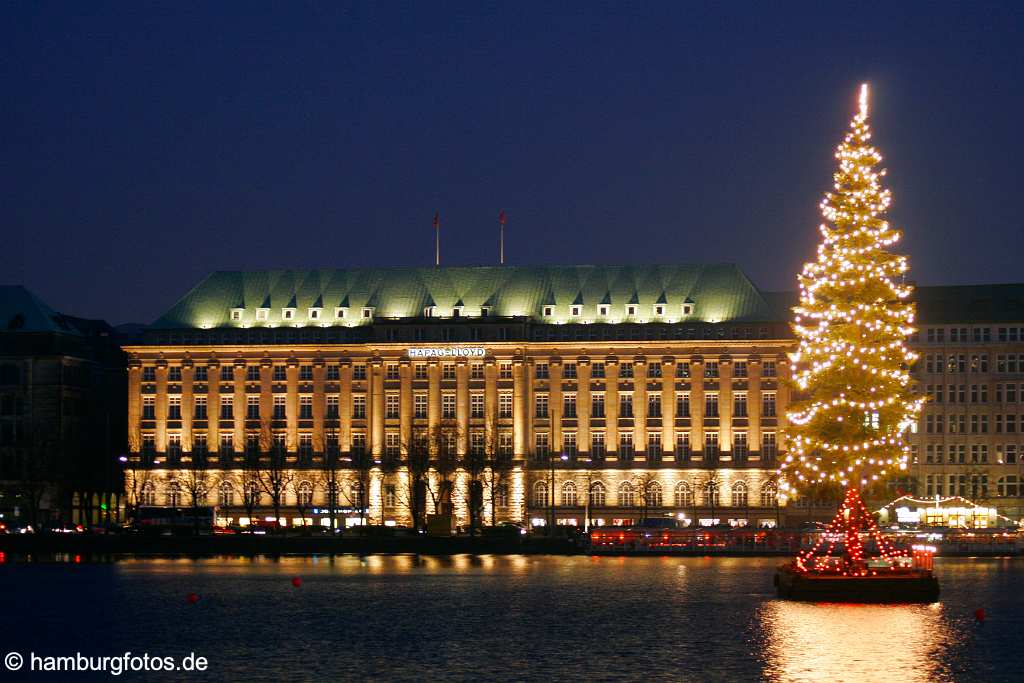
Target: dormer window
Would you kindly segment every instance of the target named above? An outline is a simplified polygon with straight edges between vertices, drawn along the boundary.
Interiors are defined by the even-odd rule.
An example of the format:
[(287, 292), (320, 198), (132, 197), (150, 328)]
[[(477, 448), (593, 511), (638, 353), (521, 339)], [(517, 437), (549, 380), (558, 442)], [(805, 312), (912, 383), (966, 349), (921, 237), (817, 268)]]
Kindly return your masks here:
[(554, 312), (554, 306), (543, 306), (543, 317), (549, 317), (553, 316)]
[(462, 317), (464, 310), (464, 306), (455, 306), (453, 308), (452, 315), (454, 318), (458, 318)]
[(282, 308), (282, 319), (286, 321), (291, 321), (295, 319), (296, 312), (296, 308)]
[(635, 316), (637, 313), (637, 306), (632, 304), (626, 306), (626, 314), (629, 316)]
[(664, 316), (665, 312), (665, 306), (662, 304), (656, 304), (654, 307), (654, 314), (657, 316)]
[(606, 304), (602, 304), (598, 306), (598, 314), (604, 317), (609, 315), (610, 310), (610, 306)]
[(308, 316), (310, 320), (318, 321), (321, 319), (322, 309), (315, 307), (308, 309)]
[(684, 303), (682, 307), (683, 315), (691, 315), (693, 312), (693, 303)]
[(365, 320), (372, 320), (374, 312), (374, 307), (363, 307), (361, 313), (361, 317)]
[(490, 316), (491, 308), (488, 306), (482, 306), (480, 310), (480, 316), (483, 317), (488, 317)]
[(265, 321), (269, 319), (269, 315), (270, 309), (266, 308), (260, 308), (256, 310), (256, 321)]
[(570, 308), (570, 316), (575, 317), (580, 317), (582, 310), (582, 306), (578, 305), (572, 305)]
[(244, 313), (244, 308), (232, 308), (230, 312), (230, 317), (232, 321), (237, 322), (241, 321)]
[(426, 306), (423, 311), (424, 317), (429, 318), (436, 317), (436, 306)]
[(339, 320), (346, 319), (348, 310), (346, 307), (336, 307), (335, 312), (335, 319)]

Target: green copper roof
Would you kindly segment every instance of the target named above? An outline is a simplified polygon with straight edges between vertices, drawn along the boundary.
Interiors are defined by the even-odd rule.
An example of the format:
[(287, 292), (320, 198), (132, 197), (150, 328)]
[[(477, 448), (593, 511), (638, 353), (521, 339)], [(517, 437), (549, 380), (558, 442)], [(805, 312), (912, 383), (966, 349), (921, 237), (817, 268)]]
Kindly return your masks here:
[[(218, 271), (207, 277), (152, 325), (156, 328), (173, 329), (245, 325), (319, 324), (309, 319), (308, 309), (323, 307), (321, 323), (335, 324), (335, 308), (348, 307), (345, 323), (362, 322), (362, 307), (372, 307), (374, 319), (420, 317), (427, 306), (436, 306), (436, 315), (447, 316), (461, 299), (467, 318), (478, 315), (482, 306), (489, 306), (492, 317), (528, 317), (536, 321), (558, 323), (626, 319), (626, 304), (636, 304), (637, 310), (631, 321), (772, 321), (774, 314), (760, 292), (734, 264), (715, 265), (592, 266), (528, 266), (380, 268), (333, 270)], [(570, 319), (570, 305), (583, 301), (581, 316)], [(294, 321), (284, 321), (282, 308), (297, 308)], [(598, 302), (611, 305), (608, 316), (598, 317)], [(231, 321), (232, 308), (243, 308), (241, 322)], [(662, 317), (653, 315), (656, 302), (666, 307)], [(266, 308), (266, 321), (257, 321), (257, 308)], [(692, 303), (693, 312), (683, 317), (683, 302)], [(544, 306), (553, 306), (550, 317), (544, 315)]]

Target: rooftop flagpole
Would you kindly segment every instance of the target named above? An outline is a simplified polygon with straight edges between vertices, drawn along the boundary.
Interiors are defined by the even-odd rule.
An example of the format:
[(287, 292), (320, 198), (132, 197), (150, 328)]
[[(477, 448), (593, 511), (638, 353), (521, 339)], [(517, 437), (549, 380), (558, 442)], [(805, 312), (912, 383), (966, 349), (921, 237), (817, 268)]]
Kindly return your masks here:
[(502, 266), (505, 262), (504, 255), (504, 230), (506, 219), (505, 211), (502, 209), (499, 214), (499, 232), (500, 236), (499, 241), (499, 262)]
[(439, 211), (436, 211), (433, 219), (433, 226), (435, 230), (435, 265), (440, 266), (440, 244), (439, 240), (440, 230), (440, 220)]

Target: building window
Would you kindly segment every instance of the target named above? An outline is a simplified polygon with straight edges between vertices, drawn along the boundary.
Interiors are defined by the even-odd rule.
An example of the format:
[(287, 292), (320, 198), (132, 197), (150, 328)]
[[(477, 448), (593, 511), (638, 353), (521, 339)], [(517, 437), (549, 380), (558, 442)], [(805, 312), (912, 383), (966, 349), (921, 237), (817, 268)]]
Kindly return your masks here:
[(767, 360), (763, 362), (762, 377), (769, 377), (773, 378), (777, 376), (776, 366), (776, 362), (773, 360)]
[(716, 393), (710, 392), (705, 394), (705, 411), (704, 416), (708, 418), (715, 418), (719, 417), (719, 395)]
[(142, 372), (142, 380), (145, 382), (154, 382), (156, 379), (154, 366), (144, 366)]
[(388, 432), (385, 436), (384, 453), (389, 462), (394, 463), (399, 459), (401, 453), (400, 440), (400, 435), (396, 432)]
[(180, 483), (173, 481), (168, 484), (166, 492), (166, 505), (170, 507), (180, 507), (182, 503), (182, 495)]
[(545, 461), (550, 457), (549, 442), (549, 437), (547, 433), (541, 432), (535, 434), (535, 448), (534, 452), (537, 460)]
[(454, 394), (447, 393), (442, 395), (442, 419), (456, 419), (456, 398)]
[(500, 362), (499, 365), (499, 379), (513, 379), (512, 368), (512, 363), (506, 362)]
[(367, 367), (365, 363), (357, 363), (353, 365), (353, 379), (361, 381), (366, 380), (367, 376)]
[(548, 507), (548, 485), (546, 481), (539, 481), (534, 484), (533, 491), (533, 502), (535, 507), (540, 508)]
[(603, 378), (606, 376), (605, 369), (605, 364), (602, 362), (596, 362), (592, 364), (591, 375), (592, 378)]
[(618, 507), (634, 507), (636, 502), (635, 489), (633, 485), (629, 482), (621, 482), (618, 488)]
[(168, 382), (182, 382), (182, 370), (180, 366), (170, 366), (168, 370)]
[(537, 394), (535, 397), (535, 417), (544, 419), (548, 418), (548, 394)]
[(575, 432), (564, 432), (563, 435), (562, 454), (572, 461), (577, 457), (577, 436)]
[(620, 378), (634, 378), (634, 366), (632, 362), (623, 362), (620, 367)]
[(591, 418), (601, 419), (605, 417), (605, 395), (602, 393), (593, 393), (591, 396)]
[(636, 315), (638, 309), (636, 305), (631, 304), (626, 306), (626, 315), (631, 317)]
[(763, 432), (762, 437), (761, 454), (763, 459), (767, 460), (771, 460), (775, 458), (777, 454), (776, 447), (776, 436), (775, 432)]
[(247, 398), (247, 404), (246, 419), (251, 420), (258, 420), (260, 417), (260, 397), (257, 395), (249, 395)]
[(296, 309), (292, 308), (282, 308), (282, 319), (287, 321), (294, 320), (296, 313)]
[(602, 482), (599, 481), (591, 482), (589, 494), (591, 508), (598, 508), (606, 506), (606, 490)]
[(481, 380), (485, 379), (484, 370), (484, 363), (470, 363), (470, 380)]
[(705, 506), (716, 506), (720, 505), (720, 493), (718, 481), (710, 480), (705, 483), (703, 487), (704, 503)]
[(535, 366), (535, 379), (549, 379), (549, 365), (545, 362), (538, 362)]
[(681, 508), (694, 507), (694, 500), (693, 491), (690, 485), (686, 481), (681, 481), (676, 484), (673, 494), (674, 505)]
[(619, 397), (619, 418), (633, 418), (633, 395), (630, 393), (621, 393)]
[(470, 417), (473, 419), (481, 419), (485, 417), (484, 395), (479, 393), (470, 394)]
[(400, 407), (399, 403), (400, 397), (398, 393), (387, 393), (385, 397), (385, 419), (399, 419), (400, 415)]
[(389, 363), (385, 365), (385, 379), (389, 381), (400, 380), (399, 369), (399, 365), (396, 363)]
[(507, 392), (499, 394), (498, 403), (499, 412), (498, 417), (501, 419), (509, 419), (513, 417), (513, 398), (512, 394)]
[(690, 441), (690, 432), (686, 431), (676, 432), (676, 456), (677, 462), (682, 463), (688, 462), (691, 454)]
[(257, 321), (265, 321), (269, 319), (269, 308), (257, 308), (256, 311), (256, 315), (255, 317)]
[(746, 392), (737, 392), (733, 394), (733, 417), (740, 418), (745, 418), (748, 416), (747, 405), (747, 396)]
[(456, 380), (456, 371), (454, 363), (443, 363), (442, 366), (442, 380)]
[(414, 395), (414, 419), (426, 419), (428, 416), (428, 398), (426, 394), (420, 393)]
[(582, 312), (582, 307), (578, 305), (571, 305), (570, 308), (570, 317), (579, 317)]
[(719, 378), (719, 365), (717, 361), (706, 361), (704, 367), (704, 378)]
[(207, 396), (194, 396), (194, 411), (193, 418), (196, 420), (207, 420)]
[(712, 462), (716, 460), (719, 454), (719, 433), (716, 431), (709, 431), (705, 433), (704, 456), (706, 461)]
[(308, 433), (299, 433), (298, 455), (305, 460), (309, 460), (313, 456), (312, 434)]
[(676, 393), (676, 416), (682, 418), (688, 418), (691, 416), (690, 409), (690, 392)]
[(746, 484), (744, 482), (740, 481), (734, 483), (731, 488), (731, 499), (730, 503), (732, 507), (744, 508), (748, 506), (748, 492)]
[(233, 381), (234, 375), (232, 366), (225, 365), (220, 367), (220, 382), (229, 382)]
[(761, 486), (760, 495), (760, 503), (761, 507), (768, 508), (775, 507), (777, 503), (777, 490), (773, 482), (766, 482)]
[(662, 453), (662, 443), (661, 438), (662, 436), (660, 432), (651, 432), (648, 434), (647, 455), (648, 459), (653, 461), (660, 460)]
[(567, 393), (563, 395), (563, 418), (575, 419), (577, 416), (577, 411), (576, 394), (572, 393)]
[(632, 462), (634, 454), (633, 432), (620, 432), (619, 438), (618, 457), (619, 461), (626, 462)]
[(661, 418), (662, 416), (661, 394), (648, 394), (647, 418)]
[(362, 394), (352, 396), (353, 406), (353, 411), (352, 415), (353, 419), (366, 419), (366, 396)]
[(428, 379), (428, 368), (427, 364), (423, 363), (418, 363), (414, 365), (414, 379), (420, 381)]
[(220, 417), (221, 420), (229, 420), (233, 419), (233, 412), (234, 398), (231, 396), (221, 396)]
[(503, 484), (499, 484), (494, 488), (494, 492), (493, 494), (495, 507), (500, 508), (507, 508), (509, 498), (507, 485)]
[(762, 417), (776, 417), (776, 392), (762, 392)]
[(598, 307), (598, 315), (602, 317), (607, 317), (609, 314), (610, 306), (606, 304), (600, 304)]
[(677, 379), (683, 379), (690, 378), (690, 366), (689, 362), (680, 362), (676, 364), (676, 368), (675, 375)]
[(152, 481), (146, 481), (143, 485), (140, 491), (139, 500), (140, 505), (145, 506), (156, 506), (156, 487)]
[(591, 432), (591, 443), (590, 454), (593, 459), (599, 461), (603, 459), (605, 455), (605, 432)]
[(561, 505), (564, 507), (575, 507), (577, 504), (577, 489), (575, 483), (571, 481), (567, 481), (562, 485), (561, 494)]
[(326, 397), (326, 410), (325, 419), (338, 419), (340, 415), (339, 406), (339, 397), (336, 395), (330, 395)]
[(736, 361), (733, 366), (733, 378), (744, 378), (748, 377), (748, 366), (746, 361)]
[(208, 368), (205, 366), (197, 366), (194, 370), (194, 380), (198, 382), (204, 382), (208, 380)]
[(361, 317), (365, 320), (369, 320), (373, 318), (374, 308), (372, 307), (363, 307), (361, 313)]
[(543, 316), (545, 317), (549, 317), (553, 316), (554, 311), (554, 307), (552, 306), (544, 306), (543, 309)]
[(273, 412), (272, 416), (274, 420), (282, 420), (286, 419), (286, 397), (283, 395), (273, 395)]
[(218, 505), (221, 507), (230, 507), (234, 505), (234, 488), (230, 481), (222, 481), (218, 490)]
[(747, 432), (743, 431), (734, 432), (733, 439), (733, 456), (736, 461), (741, 462), (745, 460), (748, 456), (748, 449)]
[(142, 399), (142, 420), (155, 420), (155, 397), (151, 396), (144, 396)]
[(313, 419), (313, 407), (312, 396), (308, 395), (304, 395), (299, 397), (299, 419), (304, 420), (309, 420)]

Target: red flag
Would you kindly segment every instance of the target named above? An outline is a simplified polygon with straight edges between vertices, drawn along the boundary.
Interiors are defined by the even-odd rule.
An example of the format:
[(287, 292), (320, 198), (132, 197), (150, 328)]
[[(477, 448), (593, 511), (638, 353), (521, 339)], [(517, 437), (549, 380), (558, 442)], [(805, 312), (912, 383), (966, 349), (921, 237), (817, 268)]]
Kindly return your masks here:
[(503, 226), (505, 225), (506, 221), (506, 215), (504, 209), (501, 209), (499, 215), (499, 224)]
[(433, 226), (435, 230), (439, 228), (440, 224), (440, 219), (439, 212), (436, 211), (433, 218)]

